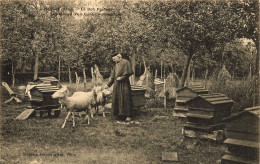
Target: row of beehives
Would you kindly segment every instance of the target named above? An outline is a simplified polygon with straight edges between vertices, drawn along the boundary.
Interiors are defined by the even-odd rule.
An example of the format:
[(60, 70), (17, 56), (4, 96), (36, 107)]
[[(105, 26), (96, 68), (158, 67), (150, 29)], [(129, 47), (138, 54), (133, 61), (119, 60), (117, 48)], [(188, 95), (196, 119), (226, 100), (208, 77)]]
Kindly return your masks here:
[[(202, 87), (198, 86), (194, 86), (190, 87), (185, 87), (177, 90), (177, 96), (176, 105), (174, 109), (173, 116), (178, 117), (187, 117), (187, 121), (184, 127), (184, 135), (188, 136), (192, 133), (194, 137), (206, 138), (210, 136), (216, 140), (222, 140), (227, 139), (223, 142), (228, 146), (228, 151), (221, 159), (221, 163), (258, 163), (259, 159), (259, 121), (260, 107), (249, 108), (235, 115), (231, 115), (231, 109), (234, 102), (223, 94), (216, 93), (210, 94), (208, 90)], [(223, 135), (220, 138), (219, 134)]]

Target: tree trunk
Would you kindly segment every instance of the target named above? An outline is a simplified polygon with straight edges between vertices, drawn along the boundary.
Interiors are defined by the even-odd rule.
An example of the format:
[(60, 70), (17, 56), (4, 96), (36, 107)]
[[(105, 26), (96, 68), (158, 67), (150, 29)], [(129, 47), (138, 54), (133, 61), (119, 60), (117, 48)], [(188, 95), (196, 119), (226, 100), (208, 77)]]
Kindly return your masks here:
[(61, 78), (60, 80), (61, 68), (61, 55), (59, 53), (58, 58), (58, 64), (59, 62), (58, 69), (58, 79), (60, 82)]
[(192, 53), (190, 53), (187, 59), (186, 64), (185, 66), (182, 74), (180, 87), (184, 87), (185, 81), (186, 79), (189, 66), (192, 56)]
[(252, 78), (252, 70), (251, 66), (252, 67), (250, 62), (249, 69), (249, 74), (248, 72), (247, 80), (249, 80), (249, 82)]
[(163, 62), (161, 60), (161, 78), (162, 80), (163, 70)]
[(171, 63), (171, 65), (172, 73), (176, 72), (174, 70), (173, 63)]
[(167, 106), (166, 93), (166, 79), (164, 77), (164, 85), (163, 83), (164, 87), (164, 97), (163, 95), (164, 101), (164, 107), (166, 110)]
[(135, 75), (136, 69), (135, 71), (136, 61), (136, 54), (133, 54), (131, 58), (132, 69), (134, 73), (131, 77), (130, 75), (130, 83), (131, 85), (135, 85)]
[(32, 79), (36, 80), (38, 78), (38, 74), (39, 62), (39, 55), (36, 50), (36, 48), (33, 50), (35, 58), (34, 71), (34, 78)]
[(207, 86), (207, 82), (208, 72), (208, 68), (207, 68), (205, 73), (204, 82), (204, 88), (208, 87)]
[(191, 65), (189, 65), (187, 73), (186, 82), (186, 86), (189, 86), (190, 80), (190, 75)]
[(69, 79), (69, 83), (71, 84), (72, 82), (71, 73), (71, 69), (70, 62), (68, 66)]
[(86, 86), (87, 80), (86, 79), (85, 66), (83, 69), (84, 83), (84, 93), (86, 90)]
[(12, 87), (14, 87), (15, 83), (15, 66), (13, 60), (12, 62)]
[[(260, 80), (260, 72), (259, 68), (260, 62), (259, 54), (260, 56), (259, 51), (259, 45), (260, 47), (259, 42), (260, 33), (259, 31), (260, 27), (260, 23), (257, 24), (258, 28), (258, 33), (256, 38), (254, 39), (252, 40), (254, 40), (257, 51), (256, 60), (256, 68), (257, 76), (256, 74), (257, 78), (256, 76), (257, 81), (256, 90), (255, 94), (256, 92), (256, 96), (255, 103), (256, 101), (256, 106), (259, 106), (260, 104), (260, 94), (259, 96), (260, 92), (260, 85), (259, 87), (260, 83), (259, 84)], [(258, 9), (257, 16), (257, 21), (255, 22), (259, 22), (259, 11)], [(259, 3), (257, 3), (257, 7), (259, 10)]]
[(156, 68), (155, 75), (155, 80), (157, 77), (157, 70)]
[(139, 68), (140, 68), (139, 72), (139, 76), (143, 75), (142, 74), (141, 69), (142, 71), (142, 62), (140, 60), (140, 63)]
[(192, 71), (192, 82), (194, 82), (195, 78), (195, 70), (193, 66)]
[(259, 43), (259, 39), (257, 37), (256, 43), (255, 41), (257, 50), (256, 63), (256, 73), (257, 71), (256, 77), (257, 81), (256, 90), (255, 94), (256, 92), (256, 97), (255, 102), (256, 106), (259, 106), (260, 104), (260, 99), (259, 101), (260, 97), (260, 93), (259, 89), (260, 91), (260, 85), (259, 87), (260, 83), (259, 84), (260, 80), (260, 72), (259, 68), (260, 62), (259, 54), (260, 56), (259, 51), (259, 45), (260, 47)]
[(79, 78), (77, 72), (75, 72), (76, 80), (76, 91), (78, 91), (79, 84), (80, 80), (80, 76)]
[(164, 70), (163, 73), (164, 71), (163, 78), (166, 79), (166, 64), (164, 62), (163, 68)]

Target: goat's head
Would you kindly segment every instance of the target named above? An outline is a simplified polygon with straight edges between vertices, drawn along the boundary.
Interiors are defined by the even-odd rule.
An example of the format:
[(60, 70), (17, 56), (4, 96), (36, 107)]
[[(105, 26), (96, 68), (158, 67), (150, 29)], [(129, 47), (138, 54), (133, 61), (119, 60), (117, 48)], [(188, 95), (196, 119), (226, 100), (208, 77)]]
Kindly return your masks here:
[(97, 86), (95, 85), (92, 89), (92, 93), (95, 98), (97, 96), (100, 91), (101, 93), (102, 87), (101, 86)]
[(94, 86), (92, 90), (94, 96), (96, 96), (102, 94), (103, 96), (107, 96), (111, 94), (112, 93), (108, 90), (103, 88), (105, 87), (102, 86)]
[(53, 93), (52, 97), (53, 99), (58, 98), (62, 98), (66, 96), (67, 94), (67, 86), (65, 85), (63, 86), (62, 87), (62, 88), (57, 91), (54, 93)]
[(103, 89), (102, 92), (104, 96), (107, 96), (111, 94), (111, 93), (112, 92), (107, 89)]

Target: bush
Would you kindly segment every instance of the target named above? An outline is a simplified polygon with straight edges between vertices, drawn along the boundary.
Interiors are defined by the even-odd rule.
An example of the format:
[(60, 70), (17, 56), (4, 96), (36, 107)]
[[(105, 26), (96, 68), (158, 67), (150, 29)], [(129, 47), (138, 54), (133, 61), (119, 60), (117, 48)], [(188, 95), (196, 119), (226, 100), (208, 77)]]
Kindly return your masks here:
[(146, 107), (149, 108), (163, 108), (164, 107), (163, 100), (162, 98), (154, 97), (156, 98), (148, 99), (146, 102)]
[(209, 89), (211, 93), (222, 93), (234, 101), (234, 106), (233, 104), (232, 112), (236, 112), (241, 111), (246, 108), (251, 107), (254, 105), (254, 100), (256, 95), (255, 90), (255, 89), (257, 86), (257, 82), (255, 77), (251, 79), (246, 79), (230, 81), (228, 82), (224, 85), (216, 80), (212, 79), (212, 83), (209, 85), (208, 89)]

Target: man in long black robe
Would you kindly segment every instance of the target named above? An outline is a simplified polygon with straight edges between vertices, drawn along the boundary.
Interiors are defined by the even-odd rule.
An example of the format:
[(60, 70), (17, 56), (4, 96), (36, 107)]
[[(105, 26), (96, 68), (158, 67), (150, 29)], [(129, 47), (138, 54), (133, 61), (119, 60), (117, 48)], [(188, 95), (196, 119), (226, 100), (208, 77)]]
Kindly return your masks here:
[(124, 119), (127, 121), (131, 121), (131, 120), (133, 116), (133, 102), (131, 92), (131, 88), (129, 78), (133, 73), (131, 65), (129, 61), (125, 59), (122, 58), (121, 54), (117, 54), (117, 55), (113, 57), (113, 59), (116, 63), (116, 64), (111, 74), (111, 77), (107, 85), (107, 87), (111, 87), (114, 83), (112, 97), (112, 112), (113, 116), (117, 119)]

